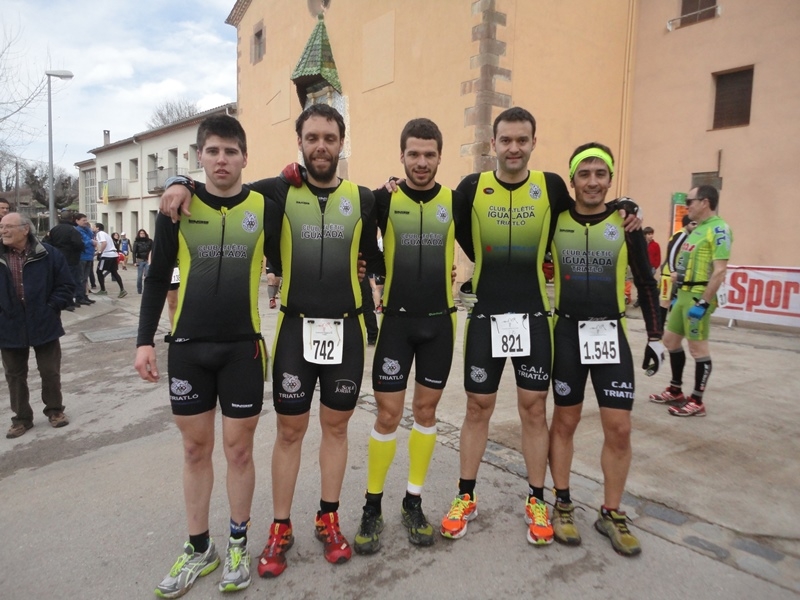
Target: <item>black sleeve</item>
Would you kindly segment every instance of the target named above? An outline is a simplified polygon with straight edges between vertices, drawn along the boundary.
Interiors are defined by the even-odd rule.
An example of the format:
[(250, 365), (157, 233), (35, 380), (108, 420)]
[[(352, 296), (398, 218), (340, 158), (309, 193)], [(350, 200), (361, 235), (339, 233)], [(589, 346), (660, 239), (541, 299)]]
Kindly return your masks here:
[(178, 250), (178, 239), (179, 223), (173, 223), (169, 217), (159, 213), (156, 218), (155, 232), (150, 265), (148, 270), (141, 303), (138, 332), (136, 346), (153, 345), (155, 335), (171, 281), (173, 269), (176, 265)]
[(361, 237), (359, 244), (359, 251), (361, 255), (361, 259), (366, 261), (369, 271), (381, 275), (385, 275), (385, 264), (383, 255), (380, 250), (377, 243), (377, 218), (375, 197), (372, 192), (363, 186), (359, 186), (360, 203), (361, 203), (362, 226)]
[(480, 174), (474, 173), (464, 178), (459, 184), (454, 192), (453, 200), (455, 229), (455, 236), (456, 240), (470, 261), (475, 262), (475, 255), (472, 238), (472, 226), (471, 215), (476, 193), (478, 180)]
[(375, 212), (378, 228), (384, 236), (388, 225), (389, 212), (391, 197), (391, 192), (387, 191), (384, 187), (380, 187), (372, 191), (375, 201)]
[(550, 250), (558, 216), (563, 212), (570, 210), (574, 205), (574, 201), (570, 195), (563, 179), (558, 174), (547, 172), (544, 173), (548, 196), (550, 201), (551, 211), (550, 228), (548, 232), (548, 236), (546, 248)]
[(642, 313), (649, 338), (661, 338), (663, 334), (663, 325), (659, 302), (658, 284), (653, 276), (647, 249), (647, 243), (642, 230), (637, 230), (631, 233), (625, 232), (628, 251), (629, 263), (637, 291)]

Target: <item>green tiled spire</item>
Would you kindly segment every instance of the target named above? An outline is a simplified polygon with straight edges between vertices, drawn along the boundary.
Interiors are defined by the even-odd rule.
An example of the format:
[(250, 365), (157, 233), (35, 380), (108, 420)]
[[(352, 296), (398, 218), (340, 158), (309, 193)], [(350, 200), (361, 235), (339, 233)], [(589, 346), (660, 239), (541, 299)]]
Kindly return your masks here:
[(341, 86), (323, 16), (320, 14), (316, 25), (291, 76), (292, 80), (296, 86), (301, 105), (305, 106), (307, 95), (323, 88), (329, 85), (341, 94)]

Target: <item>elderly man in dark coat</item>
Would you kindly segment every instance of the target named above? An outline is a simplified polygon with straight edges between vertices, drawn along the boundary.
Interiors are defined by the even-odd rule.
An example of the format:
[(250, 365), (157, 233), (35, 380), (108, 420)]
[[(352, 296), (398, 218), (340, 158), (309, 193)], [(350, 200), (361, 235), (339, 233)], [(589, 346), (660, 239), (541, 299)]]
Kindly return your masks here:
[(13, 413), (11, 428), (7, 432), (6, 438), (18, 438), (33, 426), (33, 412), (30, 404), (27, 380), (29, 349), (33, 347), (42, 383), (42, 399), (45, 405), (44, 412), (53, 427), (63, 427), (69, 423), (64, 411), (60, 380), (61, 357), (60, 337), (65, 335), (59, 313), (72, 303), (73, 279), (63, 255), (48, 244), (40, 242), (34, 235), (34, 227), (29, 219), (18, 213), (8, 213), (0, 222), (2, 241), (0, 245), (0, 350)]

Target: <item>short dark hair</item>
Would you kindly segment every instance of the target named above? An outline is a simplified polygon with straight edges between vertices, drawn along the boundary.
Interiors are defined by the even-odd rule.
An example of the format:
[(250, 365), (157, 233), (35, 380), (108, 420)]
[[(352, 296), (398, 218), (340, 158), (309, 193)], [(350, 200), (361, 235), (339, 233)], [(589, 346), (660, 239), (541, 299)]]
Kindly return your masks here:
[(79, 212), (76, 212), (73, 216), (73, 222), (77, 222), (79, 220), (83, 218), (86, 218), (87, 215), (84, 214)]
[(100, 222), (96, 222), (96, 228), (101, 231), (104, 231), (104, 225)]
[(0, 203), (5, 204), (9, 207), (9, 210), (11, 210), (12, 206), (10, 201), (8, 199), (0, 197)]
[(525, 109), (520, 107), (512, 107), (500, 113), (493, 122), (493, 137), (496, 137), (497, 133), (498, 124), (503, 121), (508, 122), (522, 122), (526, 121), (530, 123), (532, 127), (532, 135), (536, 135), (536, 123), (535, 119), (531, 113)]
[(654, 234), (654, 230), (653, 228), (648, 226), (643, 229), (643, 232), (645, 235), (650, 234)]
[(705, 184), (697, 187), (697, 200), (708, 199), (709, 201), (709, 206), (711, 210), (716, 210), (719, 202), (719, 192), (714, 186)]
[(691, 222), (691, 220), (688, 214), (684, 214), (684, 215), (682, 218), (682, 226), (685, 227)]
[(201, 122), (198, 128), (196, 144), (198, 149), (202, 151), (208, 138), (213, 135), (219, 136), (224, 139), (234, 139), (243, 154), (247, 154), (247, 144), (245, 131), (237, 119), (228, 115), (214, 115), (208, 117)]
[(319, 116), (324, 118), (329, 121), (334, 121), (338, 126), (341, 140), (345, 139), (345, 125), (343, 117), (336, 109), (326, 104), (313, 104), (304, 110), (297, 119), (295, 127), (298, 137), (302, 137), (302, 129), (305, 122), (313, 116)]
[(405, 151), (407, 140), (410, 138), (416, 138), (426, 140), (435, 140), (437, 144), (437, 148), (440, 154), (443, 146), (443, 138), (441, 132), (438, 127), (432, 120), (425, 118), (417, 118), (409, 121), (405, 126), (401, 134), (400, 142), (401, 148), (401, 152)]

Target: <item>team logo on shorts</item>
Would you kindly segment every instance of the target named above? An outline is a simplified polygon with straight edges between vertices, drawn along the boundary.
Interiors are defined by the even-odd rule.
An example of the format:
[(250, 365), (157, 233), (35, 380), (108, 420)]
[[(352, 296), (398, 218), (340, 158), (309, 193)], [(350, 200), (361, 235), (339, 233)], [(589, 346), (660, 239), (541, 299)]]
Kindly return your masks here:
[(437, 205), (436, 219), (443, 223), (447, 223), (449, 220), (449, 214), (446, 208), (441, 205)]
[(258, 226), (258, 220), (257, 216), (253, 213), (249, 211), (245, 211), (245, 214), (242, 222), (242, 226), (245, 231), (249, 233), (253, 233), (257, 230)]
[(471, 366), (470, 378), (477, 383), (483, 383), (487, 378), (487, 374), (485, 369), (473, 366)]
[(335, 389), (335, 393), (340, 394), (353, 395), (357, 394), (358, 388), (354, 381), (344, 379), (335, 381), (336, 386)]
[(382, 366), (382, 371), (388, 375), (393, 375), (397, 374), (400, 370), (400, 366), (398, 361), (390, 358), (384, 358), (384, 363)]
[(537, 184), (531, 183), (529, 190), (529, 195), (533, 200), (537, 200), (541, 198), (542, 192), (541, 188)]
[(170, 390), (173, 395), (179, 396), (183, 396), (188, 394), (192, 391), (192, 387), (187, 380), (181, 380), (173, 377), (171, 379)]
[(554, 389), (557, 395), (561, 396), (565, 396), (570, 395), (571, 389), (567, 383), (559, 380), (554, 380)]
[(342, 215), (346, 216), (350, 216), (353, 212), (353, 208), (352, 204), (349, 199), (345, 197), (340, 198), (339, 210)]
[(603, 234), (606, 239), (610, 241), (616, 241), (619, 237), (619, 232), (618, 228), (610, 223), (607, 223)]
[(291, 393), (297, 392), (300, 388), (301, 384), (300, 380), (298, 376), (287, 373), (283, 373), (283, 377), (282, 386), (285, 391)]

